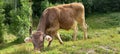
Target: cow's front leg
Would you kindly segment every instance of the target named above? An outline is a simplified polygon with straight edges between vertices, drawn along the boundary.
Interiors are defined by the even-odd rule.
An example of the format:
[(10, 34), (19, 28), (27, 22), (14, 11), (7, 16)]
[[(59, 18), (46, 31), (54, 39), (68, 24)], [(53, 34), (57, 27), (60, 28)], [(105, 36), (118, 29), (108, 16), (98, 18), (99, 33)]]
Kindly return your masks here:
[(49, 34), (52, 38), (52, 40), (50, 40), (47, 46), (48, 48), (50, 46), (53, 40), (54, 33), (53, 32), (49, 32), (48, 36)]
[(50, 42), (49, 40), (48, 47), (50, 46), (54, 36), (56, 36), (56, 33), (58, 29), (53, 27), (48, 29), (47, 30), (46, 32), (48, 36), (49, 34), (52, 38), (52, 40)]
[(47, 46), (48, 48), (50, 46), (52, 41), (54, 40), (52, 38), (51, 42), (50, 40)]

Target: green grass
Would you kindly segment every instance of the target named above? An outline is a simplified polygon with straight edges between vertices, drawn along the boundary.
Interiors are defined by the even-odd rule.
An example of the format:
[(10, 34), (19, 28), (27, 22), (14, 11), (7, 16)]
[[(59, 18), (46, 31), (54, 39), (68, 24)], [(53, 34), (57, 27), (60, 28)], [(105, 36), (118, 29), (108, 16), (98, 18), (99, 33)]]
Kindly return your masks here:
[[(45, 41), (45, 47), (43, 52), (40, 53), (42, 54), (88, 54), (86, 53), (91, 54), (120, 54), (120, 12), (117, 12), (113, 13), (99, 14), (95, 14), (88, 16), (86, 20), (88, 25), (88, 33), (89, 39), (85, 40), (82, 40), (82, 37), (83, 33), (80, 29), (78, 36), (79, 39), (76, 41), (72, 41), (72, 40), (71, 36), (73, 32), (71, 29), (69, 32), (62, 30), (60, 30), (61, 35), (64, 41), (64, 45), (60, 45), (58, 41), (59, 40), (54, 40), (52, 43), (51, 47), (46, 47), (47, 45), (47, 41)], [(0, 44), (0, 54), (40, 54), (33, 51), (33, 47), (32, 43), (24, 43), (20, 44), (10, 43), (7, 39), (7, 43), (4, 44)], [(6, 38), (10, 40), (12, 39), (10, 38)]]

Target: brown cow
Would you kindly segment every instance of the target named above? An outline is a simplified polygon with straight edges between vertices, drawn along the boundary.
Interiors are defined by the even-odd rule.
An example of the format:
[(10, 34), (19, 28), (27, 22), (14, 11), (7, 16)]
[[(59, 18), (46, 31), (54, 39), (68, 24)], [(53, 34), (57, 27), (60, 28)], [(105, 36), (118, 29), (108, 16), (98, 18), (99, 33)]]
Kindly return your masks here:
[[(85, 22), (85, 13), (83, 4), (79, 3), (73, 3), (69, 4), (65, 4), (52, 7), (50, 7), (44, 10), (40, 19), (40, 21), (38, 25), (37, 30), (36, 32), (32, 34), (32, 40), (34, 47), (35, 50), (39, 50), (43, 49), (44, 45), (44, 38), (45, 34), (50, 35), (52, 37), (54, 36), (58, 38), (59, 42), (62, 44), (63, 42), (58, 32), (56, 32), (60, 29), (63, 29), (68, 30), (72, 28), (73, 28), (74, 31), (73, 40), (76, 40), (77, 32), (78, 32), (77, 23), (80, 25), (84, 33), (84, 39), (87, 39), (87, 24)], [(51, 40), (48, 45), (49, 46), (51, 44), (52, 40)]]

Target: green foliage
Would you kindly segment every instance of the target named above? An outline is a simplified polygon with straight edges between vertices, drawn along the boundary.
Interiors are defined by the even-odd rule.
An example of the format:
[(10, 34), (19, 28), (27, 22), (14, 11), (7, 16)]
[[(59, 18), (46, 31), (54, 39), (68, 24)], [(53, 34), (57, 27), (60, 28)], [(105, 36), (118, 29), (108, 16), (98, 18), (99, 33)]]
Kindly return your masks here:
[(42, 8), (41, 5), (41, 1), (39, 0), (32, 0), (33, 4), (32, 5), (32, 12), (33, 10), (32, 14), (32, 18), (39, 17), (40, 17), (41, 9)]
[(49, 2), (53, 4), (58, 3), (68, 3), (77, 2), (81, 2), (83, 0), (48, 0)]
[(6, 24), (10, 24), (11, 22), (10, 10), (12, 10), (12, 5), (11, 7), (10, 3), (4, 3), (4, 6), (3, 7), (5, 11), (4, 10), (5, 18), (4, 22), (5, 26)]
[(117, 1), (111, 0), (84, 0), (82, 1), (85, 6), (86, 12), (87, 13), (95, 13), (93, 12), (103, 13), (116, 11), (120, 11), (120, 0), (115, 0)]
[[(36, 0), (35, 1), (33, 0), (33, 7), (32, 5), (33, 9), (32, 7), (33, 11), (33, 17), (37, 15), (37, 17), (40, 17), (42, 12), (43, 12), (44, 9), (50, 6), (51, 6), (52, 3), (52, 6), (56, 5), (56, 3), (59, 4), (69, 3), (78, 2), (82, 2), (85, 6), (85, 10), (87, 11), (85, 11), (87, 15), (91, 13), (95, 13), (96, 12), (101, 13), (112, 12), (116, 11), (120, 11), (120, 0), (115, 0), (117, 1), (111, 0), (55, 0), (57, 1), (53, 0), (44, 0), (35, 2)], [(37, 10), (37, 11), (36, 12), (36, 10)]]
[[(32, 9), (33, 13), (32, 14), (33, 22), (33, 26), (36, 27), (37, 27), (37, 26), (39, 22), (40, 17), (43, 11), (48, 7), (55, 5), (55, 4), (50, 3), (48, 0), (42, 0), (44, 1), (37, 0), (33, 0)], [(36, 3), (36, 1), (37, 1), (37, 2)]]
[[(66, 31), (64, 30), (60, 30), (59, 33), (60, 31), (60, 35), (63, 41), (72, 41), (73, 39), (73, 30)], [(79, 31), (77, 36), (77, 40), (79, 40), (83, 39), (81, 32)]]
[(0, 0), (0, 43), (3, 43), (4, 38), (3, 40), (4, 27), (3, 20), (4, 22), (4, 14), (3, 13), (4, 9), (2, 8), (3, 4), (3, 1)]
[(45, 8), (50, 7), (54, 5), (47, 0), (43, 1), (42, 0), (41, 5), (42, 9), (41, 10), (42, 12)]
[(20, 8), (22, 4), (21, 5), (20, 0), (4, 0), (4, 3), (3, 8), (5, 11), (4, 10), (5, 17), (4, 24), (7, 25), (8, 25), (13, 22), (11, 22), (11, 18), (10, 11), (13, 9), (17, 10), (16, 9), (16, 8)]
[[(6, 0), (2, 1), (0, 0), (0, 42), (2, 42), (3, 38), (3, 33), (5, 32), (10, 33), (16, 36), (18, 39), (15, 40), (18, 42), (24, 41), (23, 40), (23, 38), (26, 36), (28, 36), (29, 30), (29, 26), (31, 25), (30, 22), (29, 17), (30, 3), (29, 5), (28, 0)], [(4, 16), (5, 14), (5, 18)]]
[[(3, 19), (4, 21), (4, 15), (0, 13), (0, 43), (4, 42), (3, 41), (3, 37), (4, 29)], [(1, 12), (1, 8), (0, 10)]]
[(62, 40), (67, 41), (73, 40), (72, 39), (72, 33), (74, 32), (70, 31), (66, 31), (62, 30), (60, 31), (60, 35), (62, 39)]
[(37, 18), (35, 17), (39, 18), (44, 10), (45, 9), (48, 7), (52, 6), (54, 5), (47, 0), (39, 1), (41, 0), (33, 0), (32, 8), (33, 12), (32, 16), (33, 15), (32, 17), (35, 18)]
[[(22, 37), (23, 38), (26, 36), (28, 36), (30, 24), (29, 17), (29, 9), (30, 7), (27, 1), (21, 0), (22, 5), (21, 8), (17, 8), (16, 10), (14, 9), (13, 8), (10, 12), (11, 19), (11, 23), (9, 25), (8, 29), (9, 33), (11, 33), (15, 35), (19, 38), (21, 38), (19, 39), (23, 41)], [(18, 39), (17, 41), (19, 41)]]

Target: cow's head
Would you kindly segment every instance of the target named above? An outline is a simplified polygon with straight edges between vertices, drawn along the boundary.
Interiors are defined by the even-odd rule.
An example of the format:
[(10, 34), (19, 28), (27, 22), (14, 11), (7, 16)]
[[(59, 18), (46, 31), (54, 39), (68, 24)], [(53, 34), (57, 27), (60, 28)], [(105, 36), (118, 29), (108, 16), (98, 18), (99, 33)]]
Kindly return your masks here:
[(32, 42), (34, 46), (34, 49), (39, 51), (43, 49), (44, 45), (44, 33), (40, 31), (36, 31), (38, 32), (33, 33), (31, 37), (32, 38)]
[(23, 40), (27, 43), (30, 42), (32, 42), (34, 46), (34, 49), (38, 51), (39, 50), (40, 51), (44, 46), (44, 39), (48, 41), (48, 42), (52, 41), (52, 37), (48, 35), (46, 35), (39, 31), (38, 31), (34, 33), (29, 37), (27, 37)]

